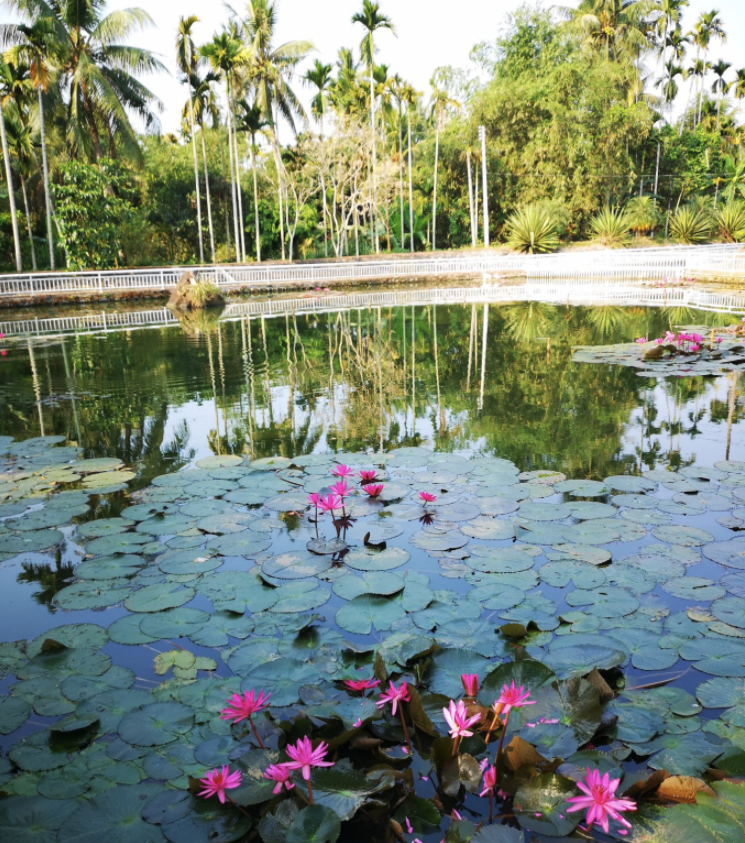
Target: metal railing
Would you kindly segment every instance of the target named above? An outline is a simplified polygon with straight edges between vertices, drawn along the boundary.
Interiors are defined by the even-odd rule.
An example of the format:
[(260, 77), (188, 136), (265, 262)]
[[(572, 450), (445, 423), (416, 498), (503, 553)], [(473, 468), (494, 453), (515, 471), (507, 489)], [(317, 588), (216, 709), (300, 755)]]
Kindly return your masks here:
[[(290, 287), (295, 285), (318, 286), (341, 282), (354, 283), (424, 277), (468, 276), (488, 278), (503, 275), (519, 275), (531, 281), (543, 281), (564, 278), (577, 282), (658, 280), (666, 278), (682, 278), (695, 273), (745, 275), (745, 254), (739, 244), (706, 246), (570, 252), (545, 256), (498, 255), (489, 254), (374, 261), (346, 261), (315, 264), (189, 267), (197, 276), (211, 281), (223, 289)], [(40, 298), (46, 296), (164, 290), (174, 286), (187, 267), (126, 271), (67, 273), (45, 273), (0, 276), (0, 299), (19, 297)]]
[[(554, 282), (510, 286), (490, 285), (471, 287), (376, 291), (305, 297), (244, 301), (227, 305), (219, 319), (224, 322), (255, 318), (270, 318), (296, 314), (320, 314), (351, 310), (411, 306), (498, 303), (506, 304), (527, 301), (540, 301), (562, 305), (596, 305), (609, 304), (660, 307), (679, 307), (718, 312), (745, 313), (745, 294), (712, 292), (688, 288), (665, 288), (607, 284), (565, 284)], [(78, 333), (88, 334), (175, 326), (180, 323), (167, 308), (148, 310), (91, 314), (57, 318), (8, 320), (0, 323), (0, 330), (7, 338), (22, 337), (52, 337)]]

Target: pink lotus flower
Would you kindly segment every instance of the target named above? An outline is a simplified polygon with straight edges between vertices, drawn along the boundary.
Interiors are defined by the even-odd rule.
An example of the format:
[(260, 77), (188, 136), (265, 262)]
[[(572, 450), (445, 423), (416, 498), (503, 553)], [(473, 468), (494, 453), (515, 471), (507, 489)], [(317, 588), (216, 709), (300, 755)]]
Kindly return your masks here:
[(379, 685), (379, 680), (373, 678), (366, 680), (344, 680), (344, 685), (350, 690), (354, 692), (363, 692), (369, 689), (371, 689)]
[(207, 798), (217, 795), (220, 802), (224, 804), (226, 800), (225, 790), (239, 787), (241, 783), (241, 771), (236, 771), (231, 774), (228, 764), (219, 769), (215, 769), (207, 773), (206, 777), (199, 780), (204, 788), (198, 795)]
[(449, 733), (453, 739), (459, 739), (463, 737), (469, 737), (473, 735), (473, 731), (469, 731), (469, 727), (480, 720), (480, 713), (469, 717), (466, 707), (463, 701), (459, 700), (457, 704), (451, 700), (448, 708), (442, 708), (443, 715), (450, 728)]
[(643, 344), (647, 342), (647, 338), (645, 337), (640, 337), (635, 340), (636, 343)]
[(470, 698), (475, 698), (478, 693), (479, 687), (479, 678), (477, 674), (462, 674), (461, 677), (462, 682), (466, 696)]
[(480, 797), (488, 796), (493, 796), (497, 781), (497, 772), (495, 766), (490, 766), (484, 771), (483, 780), (483, 788), (479, 795)]
[(594, 823), (598, 821), (606, 835), (609, 831), (609, 817), (619, 822), (627, 828), (631, 828), (631, 824), (621, 816), (621, 812), (637, 810), (635, 802), (629, 799), (617, 798), (615, 792), (621, 779), (610, 780), (608, 772), (601, 777), (598, 769), (592, 770), (588, 768), (584, 780), (577, 783), (578, 788), (586, 795), (569, 798), (566, 802), (573, 803), (572, 807), (568, 809), (569, 813), (587, 809), (586, 821), (589, 831)]
[(288, 791), (294, 788), (295, 784), (291, 780), (291, 771), (285, 764), (276, 765), (272, 764), (263, 773), (264, 778), (277, 782), (276, 783), (272, 793), (276, 795), (281, 792), (283, 787)]
[(229, 698), (227, 707), (220, 712), (220, 719), (238, 723), (267, 708), (269, 699), (271, 693), (264, 695), (263, 690), (260, 690), (257, 698), (254, 689), (242, 695), (236, 693)]
[(343, 505), (341, 498), (334, 494), (330, 494), (325, 497), (319, 498), (319, 508), (325, 513), (341, 509)]
[(342, 464), (337, 466), (331, 470), (331, 474), (336, 477), (342, 479), (350, 478), (354, 475), (354, 471), (351, 467)]
[(714, 342), (718, 344), (722, 342), (724, 340), (720, 337), (716, 337), (714, 341)]
[(341, 498), (347, 497), (353, 489), (348, 486), (345, 480), (339, 480), (337, 483), (329, 487), (332, 492), (337, 495)]
[(399, 688), (396, 688), (393, 682), (389, 680), (389, 691), (381, 693), (380, 700), (375, 704), (379, 708), (384, 707), (389, 701), (392, 705), (392, 714), (395, 715), (398, 708), (399, 702), (407, 702), (411, 699), (408, 690), (407, 682), (402, 682)]
[(7, 351), (3, 349), (4, 350), (0, 350), (0, 356), (4, 356), (3, 357), (7, 356)]
[(308, 504), (318, 508), (320, 500), (320, 495), (317, 493), (310, 493), (307, 497)]
[(374, 482), (376, 477), (377, 472), (374, 470), (361, 470), (359, 473), (360, 478), (363, 485), (365, 484)]
[(697, 343), (692, 343), (690, 346), (690, 351), (694, 352), (698, 352), (700, 349), (700, 345)]
[(369, 484), (362, 487), (366, 494), (372, 498), (377, 498), (383, 492), (384, 486), (383, 484)]
[(530, 689), (524, 690), (523, 686), (516, 687), (513, 679), (511, 686), (504, 685), (499, 699), (494, 703), (494, 707), (501, 705), (500, 713), (507, 715), (513, 708), (519, 708), (528, 705), (534, 704), (537, 702), (528, 699), (530, 695)]
[(419, 493), (419, 497), (423, 503), (423, 504), (432, 503), (437, 500), (437, 496), (427, 492), (423, 491)]
[(310, 781), (311, 771), (311, 767), (329, 767), (334, 765), (334, 762), (327, 762), (322, 760), (327, 755), (328, 745), (323, 741), (314, 749), (307, 735), (305, 738), (299, 739), (295, 746), (289, 745), (286, 748), (287, 755), (293, 760), (284, 763), (286, 767), (291, 770), (296, 769), (302, 771), (302, 776), (306, 781)]
[(693, 342), (698, 343), (702, 343), (704, 339), (702, 335), (696, 333), (692, 333), (691, 335), (690, 333), (690, 340)]

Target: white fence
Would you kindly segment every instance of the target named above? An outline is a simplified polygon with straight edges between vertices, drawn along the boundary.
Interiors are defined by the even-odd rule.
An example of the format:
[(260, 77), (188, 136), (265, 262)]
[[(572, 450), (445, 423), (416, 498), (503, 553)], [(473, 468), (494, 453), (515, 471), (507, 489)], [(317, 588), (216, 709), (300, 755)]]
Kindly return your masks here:
[[(320, 296), (246, 301), (228, 305), (221, 314), (220, 321), (279, 317), (295, 314), (322, 314), (346, 310), (414, 306), (496, 303), (535, 301), (573, 305), (579, 304), (594, 305), (610, 304), (661, 307), (681, 307), (718, 312), (745, 313), (745, 294), (716, 293), (687, 288), (649, 288), (617, 284), (565, 284), (554, 282), (509, 286), (487, 285), (480, 287), (399, 290), (342, 294), (328, 294)], [(10, 320), (0, 323), (0, 332), (7, 337), (41, 337), (50, 338), (76, 333), (98, 333), (177, 326), (179, 322), (167, 308), (148, 310), (91, 314), (59, 318)]]
[[(456, 255), (447, 257), (398, 260), (329, 262), (317, 264), (192, 267), (187, 268), (225, 289), (307, 286), (325, 286), (336, 282), (363, 283), (370, 281), (428, 277), (466, 276), (486, 278), (509, 274), (523, 276), (530, 281), (543, 281), (564, 278), (577, 282), (661, 280), (665, 278), (683, 278), (697, 273), (742, 274), (745, 279), (745, 253), (738, 244), (712, 246), (570, 252), (550, 256), (476, 255)], [(0, 276), (0, 300), (18, 297), (37, 298), (62, 294), (101, 295), (110, 293), (164, 290), (174, 286), (186, 269), (182, 267), (144, 270), (76, 273), (46, 273)]]

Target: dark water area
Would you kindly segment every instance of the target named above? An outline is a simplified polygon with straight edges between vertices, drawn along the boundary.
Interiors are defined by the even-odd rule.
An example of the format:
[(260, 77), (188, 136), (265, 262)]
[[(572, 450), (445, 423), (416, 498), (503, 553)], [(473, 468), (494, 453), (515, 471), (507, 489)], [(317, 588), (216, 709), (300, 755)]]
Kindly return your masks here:
[[(107, 628), (120, 619), (144, 617), (123, 604), (143, 589), (191, 589), (191, 599), (152, 609), (153, 615), (193, 610), (209, 616), (244, 613), (208, 584), (214, 571), (161, 570), (156, 563), (178, 549), (214, 555), (220, 576), (251, 574), (260, 593), (278, 587), (291, 609), (246, 608), (250, 632), (215, 646), (205, 637), (149, 634), (142, 643), (102, 640), (99, 652), (135, 677), (121, 694), (146, 693), (159, 700), (185, 700), (158, 671), (153, 657), (182, 646), (199, 659), (215, 659), (220, 688), (250, 690), (252, 668), (231, 659), (231, 647), (254, 654), (257, 664), (270, 657), (310, 659), (324, 691), (359, 667), (370, 673), (369, 652), (399, 634), (410, 642), (425, 633), (431, 611), (433, 635), (448, 652), (464, 651), (476, 671), (512, 657), (513, 645), (483, 641), (505, 622), (525, 624), (530, 633), (519, 645), (566, 681), (582, 674), (559, 653), (562, 635), (577, 635), (579, 652), (608, 634), (627, 656), (622, 664), (605, 650), (596, 655), (614, 689), (637, 688), (674, 675), (670, 686), (698, 707), (688, 723), (670, 698), (663, 732), (646, 731), (636, 720), (625, 737), (598, 739), (628, 775), (647, 768), (644, 754), (631, 749), (673, 735), (686, 738), (675, 760), (682, 774), (702, 774), (694, 762), (703, 723), (716, 722), (710, 733), (745, 755), (739, 720), (721, 722), (745, 677), (745, 584), (728, 548), (707, 554), (707, 548), (737, 539), (744, 518), (745, 392), (738, 375), (649, 379), (625, 367), (573, 363), (572, 347), (626, 342), (682, 325), (721, 327), (740, 321), (734, 316), (678, 309), (556, 306), (533, 302), (507, 305), (436, 305), (222, 320), (202, 314), (170, 327), (5, 342), (0, 375), (0, 494), (11, 486), (8, 476), (43, 464), (52, 477), (55, 447), (75, 448), (76, 460), (111, 460), (112, 486), (86, 486), (83, 505), (75, 461), (62, 471), (59, 489), (35, 476), (25, 496), (0, 498), (0, 642), (31, 641), (29, 665), (0, 645), (0, 784), (11, 799), (58, 800), (65, 817), (106, 790), (99, 785), (57, 793), (53, 767), (13, 752), (64, 716), (81, 716), (91, 691), (67, 699), (34, 662), (42, 643), (57, 628), (84, 623)], [(376, 468), (400, 493), (391, 504), (355, 500), (344, 535), (352, 551), (311, 558), (305, 547), (316, 532), (303, 500), (308, 492), (326, 488), (329, 469), (339, 463)], [(218, 763), (213, 744), (231, 736), (216, 719), (202, 719), (189, 735), (185, 759), (170, 778), (149, 775), (168, 755), (159, 749), (116, 756), (110, 731), (83, 745), (85, 753), (102, 744), (126, 767), (116, 787), (141, 787), (149, 799)], [(380, 624), (365, 633), (348, 611), (362, 574), (405, 578), (404, 610), (380, 603)], [(15, 551), (19, 522), (45, 512), (66, 494), (57, 547)], [(484, 818), (485, 800), (470, 792), (444, 802), (442, 828), (416, 824), (405, 840), (440, 841), (453, 808), (475, 823)], [(405, 566), (353, 562), (371, 528), (389, 547), (407, 550)], [(432, 757), (426, 741), (412, 760), (415, 792), (426, 801), (433, 796)], [(455, 696), (458, 689), (425, 674), (425, 706), (441, 734), (440, 695)], [(710, 655), (683, 649), (693, 638), (724, 646), (725, 668), (700, 667)], [(725, 683), (722, 707), (694, 702), (698, 687), (715, 676)], [(542, 733), (539, 746), (547, 758), (575, 756), (573, 742)], [(34, 710), (15, 729), (3, 729), (3, 699), (11, 710), (20, 697)], [(120, 574), (81, 576), (77, 566), (110, 558), (129, 569)], [(88, 843), (72, 826), (52, 824), (46, 843)], [(307, 579), (286, 580), (275, 572), (281, 558), (311, 566)], [(162, 838), (157, 825), (154, 842), (202, 843), (201, 831), (172, 829)], [(125, 550), (97, 549), (111, 526), (112, 536), (148, 536)], [(412, 510), (419, 488), (436, 488), (440, 499), (431, 513)], [(227, 843), (243, 836), (223, 818), (208, 817)], [(155, 529), (146, 506), (160, 506), (174, 528)], [(109, 592), (97, 603), (83, 590), (100, 576)], [(577, 546), (609, 550), (615, 563), (604, 566)], [(228, 519), (237, 519), (236, 537), (252, 536), (253, 546), (219, 542), (233, 531)], [(60, 444), (19, 447), (13, 443), (54, 435)], [(345, 825), (341, 840), (362, 839), (358, 820)], [(543, 839), (557, 838), (533, 819), (522, 824)], [(594, 530), (592, 505), (605, 505), (608, 517)], [(394, 725), (374, 734), (401, 742)], [(293, 627), (295, 613), (313, 613), (315, 619)], [(638, 708), (651, 721), (658, 698)], [(575, 489), (559, 484), (573, 480), (597, 481)], [(500, 560), (493, 568), (473, 561), (474, 556)], [(331, 539), (334, 530), (327, 516), (321, 533)], [(517, 724), (523, 739), (531, 734), (524, 718)], [(190, 492), (191, 482), (205, 483), (203, 494)], [(508, 801), (503, 821), (516, 824)], [(68, 598), (82, 584), (82, 603)], [(662, 574), (639, 573), (659, 563)], [(264, 735), (277, 746), (277, 727)], [(617, 487), (596, 482), (620, 476)], [(291, 718), (297, 705), (277, 710)], [(510, 533), (496, 532), (494, 518)]]

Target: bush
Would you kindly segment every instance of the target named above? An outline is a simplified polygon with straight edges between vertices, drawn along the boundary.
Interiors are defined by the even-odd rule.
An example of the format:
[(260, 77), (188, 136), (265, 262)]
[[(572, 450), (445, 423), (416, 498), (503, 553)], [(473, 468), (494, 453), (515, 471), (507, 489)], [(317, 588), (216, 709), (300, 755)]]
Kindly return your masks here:
[(670, 220), (669, 228), (671, 237), (680, 243), (693, 244), (706, 242), (711, 237), (712, 229), (712, 218), (708, 211), (701, 207), (683, 206), (677, 210)]
[(630, 222), (628, 216), (624, 210), (614, 207), (608, 207), (599, 212), (590, 223), (590, 227), (595, 239), (604, 245), (613, 247), (626, 245), (629, 241)]
[(745, 203), (737, 200), (733, 200), (728, 202), (716, 211), (714, 219), (717, 233), (727, 242), (745, 242)]
[(542, 253), (555, 251), (559, 246), (559, 237), (558, 233), (560, 222), (547, 206), (540, 204), (533, 204), (514, 212), (507, 222), (507, 246), (524, 253)]
[(629, 228), (638, 236), (648, 235), (653, 233), (662, 223), (662, 216), (657, 208), (655, 201), (649, 196), (643, 197), (635, 197), (626, 204), (625, 212), (628, 220)]

